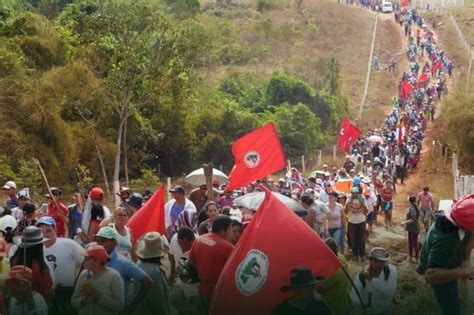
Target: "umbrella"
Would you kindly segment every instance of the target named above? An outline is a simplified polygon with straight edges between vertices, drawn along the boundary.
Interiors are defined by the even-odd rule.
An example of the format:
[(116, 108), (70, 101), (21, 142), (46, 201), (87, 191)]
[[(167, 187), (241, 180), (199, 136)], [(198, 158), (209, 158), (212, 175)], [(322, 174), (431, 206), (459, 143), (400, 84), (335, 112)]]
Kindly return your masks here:
[(375, 135), (368, 137), (367, 140), (371, 143), (382, 143), (383, 141), (382, 137)]
[[(265, 193), (263, 192), (254, 192), (242, 196), (235, 199), (234, 202), (237, 206), (241, 206), (253, 210), (257, 210), (264, 199)], [(307, 215), (307, 210), (298, 202), (282, 194), (275, 192), (271, 193), (286, 205), (298, 215), (298, 216), (303, 217)]]
[(313, 171), (310, 175), (310, 177), (316, 177), (317, 175), (321, 175), (328, 176), (328, 173), (324, 171), (320, 170), (317, 170)]
[[(188, 174), (185, 178), (186, 182), (190, 183), (197, 186), (198, 185), (204, 184), (206, 183), (206, 179), (204, 173), (204, 169), (200, 168)], [(214, 168), (213, 171), (213, 180), (218, 180), (226, 183), (228, 178), (227, 175), (220, 171)]]

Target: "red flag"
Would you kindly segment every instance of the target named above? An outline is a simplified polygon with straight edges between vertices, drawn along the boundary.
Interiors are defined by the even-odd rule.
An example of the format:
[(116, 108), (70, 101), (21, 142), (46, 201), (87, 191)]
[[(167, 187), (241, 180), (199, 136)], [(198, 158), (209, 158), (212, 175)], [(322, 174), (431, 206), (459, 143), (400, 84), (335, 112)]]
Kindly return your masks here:
[(405, 80), (403, 83), (402, 96), (404, 101), (405, 99), (406, 101), (408, 94), (414, 90), (414, 87), (407, 81), (409, 80)]
[(166, 187), (163, 183), (159, 189), (155, 192), (145, 205), (136, 212), (130, 219), (126, 225), (133, 231), (133, 245), (144, 234), (148, 232), (156, 231), (164, 235), (165, 231), (165, 212), (164, 208), (165, 202), (165, 195)]
[(401, 7), (408, 7), (408, 0), (402, 0), (401, 3)]
[(432, 67), (432, 71), (431, 69), (432, 74), (437, 73), (437, 71), (441, 68), (442, 64), (442, 62), (440, 61), (436, 61), (436, 62)]
[(423, 73), (418, 79), (417, 84), (417, 88), (421, 88), (424, 84), (429, 82), (430, 80), (430, 79), (427, 75)]
[(235, 160), (235, 164), (229, 176), (228, 185), (225, 191), (230, 191), (262, 178), (279, 170), (286, 166), (286, 158), (273, 122), (270, 122), (264, 126), (249, 133), (237, 140), (232, 146), (232, 150)]
[(345, 152), (349, 152), (352, 145), (358, 137), (362, 134), (360, 130), (352, 123), (350, 121), (347, 117), (345, 117), (341, 125), (340, 134), (339, 132), (338, 144), (337, 142), (338, 147), (344, 149)]
[(222, 271), (216, 286), (211, 303), (210, 315), (255, 314), (264, 315), (269, 314), (279, 304), (289, 297), (288, 293), (279, 291), (282, 286), (289, 284), (291, 270), (296, 267), (306, 266), (310, 268), (314, 274), (328, 277), (334, 274), (340, 267), (340, 262), (319, 236), (300, 218), (267, 189), (261, 185), (261, 189), (265, 191), (265, 198), (235, 248)]

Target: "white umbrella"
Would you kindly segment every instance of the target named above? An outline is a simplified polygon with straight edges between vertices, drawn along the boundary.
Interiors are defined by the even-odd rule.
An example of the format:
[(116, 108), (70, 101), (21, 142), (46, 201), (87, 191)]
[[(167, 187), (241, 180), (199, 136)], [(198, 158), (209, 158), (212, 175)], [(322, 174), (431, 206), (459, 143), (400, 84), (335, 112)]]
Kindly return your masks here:
[[(186, 182), (190, 183), (197, 186), (198, 185), (204, 184), (206, 183), (206, 179), (204, 173), (204, 169), (200, 168), (188, 174), (185, 178)], [(214, 168), (213, 169), (213, 180), (217, 179), (221, 182), (227, 182), (228, 177), (227, 176), (227, 175), (220, 171)]]
[[(257, 210), (263, 201), (265, 196), (265, 192), (254, 192), (242, 196), (235, 199), (234, 202), (237, 206), (241, 206), (253, 210)], [(307, 210), (298, 202), (282, 194), (276, 192), (272, 192), (272, 194), (285, 204), (299, 216), (307, 216)]]
[(383, 141), (382, 137), (375, 135), (371, 136), (367, 139), (370, 143), (383, 143)]

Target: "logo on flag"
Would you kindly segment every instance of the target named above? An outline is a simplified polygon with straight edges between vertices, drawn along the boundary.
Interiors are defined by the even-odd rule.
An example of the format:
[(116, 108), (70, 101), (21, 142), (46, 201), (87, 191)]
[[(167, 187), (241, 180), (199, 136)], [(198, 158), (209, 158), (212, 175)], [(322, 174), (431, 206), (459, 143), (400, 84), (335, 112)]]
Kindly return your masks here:
[(265, 282), (267, 278), (268, 270), (269, 265), (268, 258), (262, 251), (255, 249), (251, 249), (247, 254), (244, 260), (242, 260), (236, 270), (235, 277), (236, 285), (242, 295), (246, 296), (250, 296), (258, 292)]
[(341, 128), (340, 133), (341, 136), (344, 136), (344, 132), (345, 132), (344, 128), (345, 127)]
[(246, 167), (251, 168), (255, 168), (259, 165), (261, 160), (260, 155), (258, 152), (254, 151), (250, 151), (244, 155), (244, 163)]

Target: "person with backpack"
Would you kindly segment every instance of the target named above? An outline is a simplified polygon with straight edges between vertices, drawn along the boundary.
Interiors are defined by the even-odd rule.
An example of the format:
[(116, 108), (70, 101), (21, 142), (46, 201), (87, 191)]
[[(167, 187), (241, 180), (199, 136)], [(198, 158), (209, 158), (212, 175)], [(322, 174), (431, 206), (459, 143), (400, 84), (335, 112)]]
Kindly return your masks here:
[(351, 298), (354, 304), (357, 308), (361, 307), (359, 299), (357, 295), (356, 290), (358, 291), (367, 310), (364, 314), (377, 315), (386, 314), (391, 314), (391, 307), (393, 298), (395, 294), (397, 283), (397, 271), (395, 267), (388, 263), (390, 255), (386, 249), (379, 247), (373, 247), (369, 253), (369, 264), (364, 267), (363, 271), (357, 274), (354, 281), (354, 287), (351, 292)]

